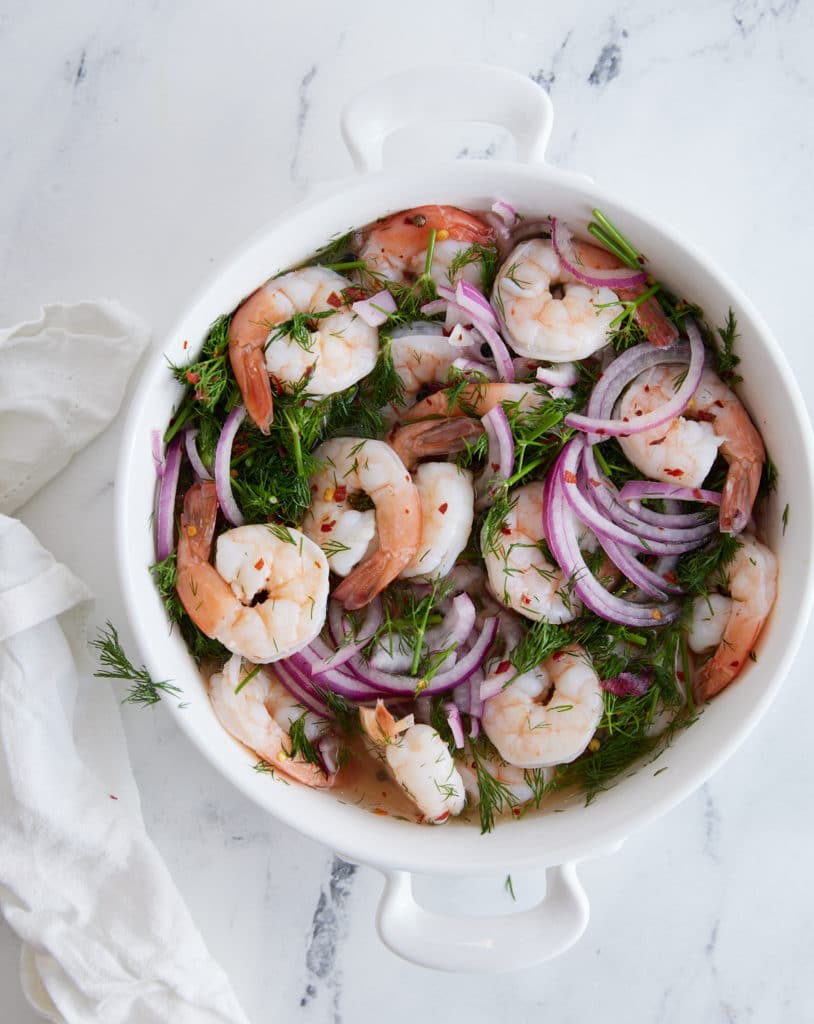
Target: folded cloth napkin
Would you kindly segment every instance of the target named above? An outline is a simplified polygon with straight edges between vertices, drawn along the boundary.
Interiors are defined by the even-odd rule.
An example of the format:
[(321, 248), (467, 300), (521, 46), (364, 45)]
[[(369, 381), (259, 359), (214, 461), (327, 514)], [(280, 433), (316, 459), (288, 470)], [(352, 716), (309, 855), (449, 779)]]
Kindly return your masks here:
[(71, 457), (106, 427), (119, 408), (131, 373), (150, 336), (144, 324), (115, 302), (103, 301), (43, 307), (40, 319), (0, 331), (0, 513), (11, 514), (69, 462)]
[[(78, 671), (63, 629), (68, 612), (92, 598), (84, 584), (48, 553), (21, 522), (0, 514), (0, 910), (23, 942), (23, 987), (33, 1006), (52, 1022), (88, 1024), (247, 1024), (222, 969), (212, 960), (160, 856), (145, 832), (115, 696), (106, 683)], [(55, 471), (115, 413), (132, 369), (148, 335), (112, 303), (77, 307), (48, 307), (41, 320), (41, 333), (30, 325), (4, 332), (0, 344), (0, 434), (13, 430), (18, 451), (10, 463), (0, 454), (0, 479), (8, 466), (28, 466), (2, 498), (14, 501)], [(12, 338), (17, 377), (40, 389), (19, 395), (20, 416), (16, 416), (13, 393), (2, 387), (6, 373), (4, 344)], [(49, 453), (47, 471), (31, 456), (46, 440), (58, 450)], [(26, 338), (29, 366), (23, 375), (17, 342)], [(54, 401), (41, 419), (30, 409)], [(53, 381), (64, 383), (53, 396)]]

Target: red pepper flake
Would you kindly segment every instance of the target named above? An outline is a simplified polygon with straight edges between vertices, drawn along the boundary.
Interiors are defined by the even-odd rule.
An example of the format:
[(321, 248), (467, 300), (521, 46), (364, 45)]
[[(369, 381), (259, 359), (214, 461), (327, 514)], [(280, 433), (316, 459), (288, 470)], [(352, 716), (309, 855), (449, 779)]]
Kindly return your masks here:
[(680, 682), (684, 682), (685, 678), (685, 675), (683, 671), (679, 670), (675, 673), (677, 677)]
[(621, 421), (626, 423), (629, 422), (629, 417), (623, 417)]
[(639, 416), (643, 415), (643, 411), (641, 410), (636, 410), (635, 415), (638, 416)]
[(193, 385), (199, 383), (201, 379), (200, 374), (196, 372), (188, 371), (185, 376), (188, 383)]
[(446, 821), (450, 814), (450, 810), (447, 810), (435, 819), (436, 822), (439, 823)]
[(281, 380), (274, 374), (269, 374), (272, 393), (276, 396), (283, 394), (283, 385)]
[(341, 297), (334, 291), (326, 298), (326, 303), (330, 306), (334, 308), (339, 308), (343, 303)]
[(512, 536), (512, 529), (505, 525), (501, 526), (501, 533), (505, 536)]
[(577, 484), (577, 476), (572, 472), (567, 469), (564, 473), (564, 481), (569, 484)]
[(733, 660), (730, 664), (732, 668), (736, 668), (738, 667), (740, 663), (738, 660)]
[(522, 808), (516, 806), (512, 808), (512, 813), (514, 817), (519, 818), (522, 812)]
[(263, 558), (261, 558), (254, 564), (254, 568), (257, 570), (261, 570), (264, 566), (264, 562)]
[(527, 606), (531, 604), (531, 599), (525, 594), (521, 596), (521, 601), (524, 605), (528, 605)]
[(724, 404), (722, 400), (717, 400), (712, 404), (720, 408), (724, 408)]
[(448, 503), (444, 502), (443, 504), (439, 506), (438, 510), (442, 515), (445, 514), (448, 509)]
[(600, 481), (596, 479), (592, 478), (588, 478), (591, 485), (595, 488), (600, 486)]
[(684, 475), (684, 471), (680, 469), (665, 468), (665, 473), (670, 476), (675, 477), (681, 477)]
[(678, 581), (676, 574), (671, 571), (666, 573), (665, 573), (663, 578), (669, 583), (676, 584)]
[(649, 446), (655, 446), (663, 444), (666, 440), (666, 435), (662, 437), (648, 442)]
[(604, 436), (607, 432), (604, 428), (598, 428), (595, 432), (596, 432), (596, 434), (600, 436)]
[(714, 423), (716, 419), (716, 416), (706, 411), (701, 410), (696, 413), (696, 418), (698, 421)]
[(328, 522), (321, 524), (321, 532), (326, 533), (331, 532), (336, 523), (335, 519)]
[(109, 794), (110, 799), (116, 801), (118, 801), (118, 797), (112, 794)]
[(368, 294), (365, 289), (358, 287), (353, 286), (343, 289), (342, 294), (347, 305), (357, 301), (360, 301), (366, 298)]
[(694, 488), (692, 493), (695, 498), (701, 501), (703, 497), (700, 489), (696, 488)]
[(496, 674), (501, 674), (508, 671), (511, 667), (511, 661), (506, 660), (499, 663), (496, 670)]
[(347, 496), (347, 485), (340, 485), (336, 487), (334, 494), (334, 501), (338, 503), (344, 502)]
[(373, 813), (380, 816), (389, 816), (389, 812), (387, 810), (377, 807), (373, 809)]
[(649, 385), (645, 385), (644, 387), (644, 391), (648, 394), (650, 390), (650, 386)]
[(185, 339), (183, 342), (183, 348), (185, 351), (188, 347), (188, 340)]

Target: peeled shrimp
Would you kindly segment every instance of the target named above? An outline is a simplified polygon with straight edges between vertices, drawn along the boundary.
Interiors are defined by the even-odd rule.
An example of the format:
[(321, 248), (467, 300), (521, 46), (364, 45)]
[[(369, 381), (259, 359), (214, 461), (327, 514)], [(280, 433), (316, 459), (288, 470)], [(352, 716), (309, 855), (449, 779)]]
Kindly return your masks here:
[[(303, 531), (326, 551), (332, 570), (347, 576), (332, 595), (351, 610), (364, 606), (393, 580), (411, 561), (418, 550), (421, 537), (422, 517), (420, 496), (410, 474), (390, 446), (381, 441), (352, 438), (334, 438), (321, 445), (314, 453), (314, 459), (323, 466), (310, 479), (312, 502), (303, 524)], [(355, 511), (348, 501), (360, 492), (367, 494), (374, 504), (374, 510)]]
[[(494, 298), (513, 348), (520, 356), (555, 362), (578, 361), (603, 348), (607, 342), (606, 335), (612, 321), (620, 311), (616, 293), (605, 287), (590, 287), (575, 281), (562, 265), (550, 242), (533, 238), (515, 248), (499, 271), (495, 283)], [(557, 297), (551, 290), (561, 287), (563, 297)]]
[(462, 355), (462, 348), (451, 343), (440, 324), (417, 323), (404, 328), (394, 330), (391, 337), (391, 352), (395, 369), (404, 387), (404, 404), (411, 404), (422, 387), (446, 381), (453, 362)]
[[(348, 308), (342, 291), (352, 285), (346, 278), (324, 267), (315, 266), (293, 271), (266, 283), (247, 298), (234, 314), (229, 331), (229, 352), (231, 364), (249, 416), (266, 434), (274, 412), (270, 376), (280, 383), (295, 383), (306, 379), (308, 393), (315, 395), (326, 395), (346, 389), (372, 371), (378, 355), (378, 333)], [(287, 334), (276, 335), (275, 328), (299, 314), (331, 314), (305, 323), (309, 339), (302, 344)]]
[(402, 419), (405, 424), (419, 420), (469, 416), (483, 416), (498, 405), (504, 403), (514, 405), (525, 410), (535, 408), (547, 401), (547, 397), (535, 383), (491, 383), (479, 382), (470, 384), (452, 393), (438, 391), (413, 406), (404, 413)]
[[(618, 439), (628, 459), (651, 479), (699, 488), (713, 465), (719, 449), (729, 465), (721, 502), (720, 527), (722, 532), (738, 533), (747, 525), (758, 490), (765, 454), (762, 440), (740, 400), (714, 372), (705, 368), (697, 391), (684, 414), (667, 425)], [(677, 389), (676, 382), (687, 367), (663, 364), (654, 367), (639, 376), (621, 398), (619, 416), (630, 419), (653, 410), (672, 398)]]
[[(456, 275), (450, 273), (452, 262), (456, 255), (476, 244), (490, 246), (495, 244), (495, 232), (486, 223), (458, 208), (449, 206), (425, 206), (399, 212), (374, 223), (355, 235), (354, 247), (360, 258), (366, 262), (369, 269), (392, 281), (403, 283), (413, 281), (424, 272), (431, 230), (437, 231), (430, 274), (437, 283), (449, 283)], [(480, 261), (476, 260), (464, 267), (459, 275), (476, 282), (480, 275)]]
[(498, 601), (529, 619), (558, 623), (570, 622), (579, 614), (580, 606), (563, 571), (543, 554), (539, 543), (544, 539), (542, 516), (544, 482), (534, 482), (515, 489), (511, 495), (513, 503), (497, 536), (490, 542), (484, 525), (481, 543), (490, 589)]
[[(668, 318), (654, 295), (641, 299), (642, 294), (649, 288), (645, 283), (628, 288), (615, 288), (617, 295), (621, 302), (637, 302), (634, 318), (645, 334), (648, 342), (656, 347), (665, 347), (670, 345), (678, 338), (678, 330)], [(623, 265), (611, 252), (574, 238), (575, 251), (586, 268), (595, 269), (617, 269)]]
[(741, 536), (741, 544), (732, 562), (725, 571), (726, 585), (731, 601), (731, 610), (719, 644), (713, 654), (697, 673), (693, 687), (696, 701), (706, 701), (727, 686), (743, 667), (753, 648), (773, 605), (776, 596), (777, 564), (775, 557), (765, 546), (748, 536)]
[(582, 647), (573, 646), (557, 652), (541, 665), (523, 674), (494, 696), (485, 701), (481, 721), (485, 732), (500, 754), (510, 764), (525, 768), (542, 768), (573, 761), (584, 751), (596, 731), (603, 713), (603, 697), (599, 679)]
[(428, 462), (421, 464), (413, 474), (413, 479), (419, 493), (422, 511), (422, 526), (421, 537), (416, 554), (399, 575), (403, 578), (418, 576), (443, 577), (449, 573), (468, 542), (474, 516), (474, 487), (471, 471), (459, 470), (453, 462)]
[(269, 670), (263, 669), (246, 681), (254, 666), (249, 665), (242, 668), (242, 658), (236, 653), (224, 666), (221, 672), (211, 675), (209, 682), (210, 698), (217, 717), (227, 731), (275, 769), (311, 787), (332, 786), (335, 776), (327, 774), (317, 766), (306, 761), (300, 754), (292, 758), (289, 734), (291, 723), (305, 714), (305, 735), (313, 743), (329, 731), (329, 723), (304, 709)]
[(463, 782), (447, 746), (433, 727), (423, 724), (415, 724), (412, 714), (397, 722), (380, 699), (374, 709), (361, 707), (360, 713), (363, 729), (385, 761), (394, 778), (408, 796), (430, 822), (441, 823), (453, 815), (459, 815), (465, 805), (465, 792)]
[(184, 607), (198, 628), (233, 652), (259, 664), (276, 661), (305, 647), (318, 635), (325, 621), (329, 580), (328, 563), (319, 547), (296, 530), (262, 525), (242, 526), (219, 535), (214, 566), (209, 563), (218, 507), (214, 482), (205, 481), (194, 484), (185, 496), (177, 553), (177, 592)]

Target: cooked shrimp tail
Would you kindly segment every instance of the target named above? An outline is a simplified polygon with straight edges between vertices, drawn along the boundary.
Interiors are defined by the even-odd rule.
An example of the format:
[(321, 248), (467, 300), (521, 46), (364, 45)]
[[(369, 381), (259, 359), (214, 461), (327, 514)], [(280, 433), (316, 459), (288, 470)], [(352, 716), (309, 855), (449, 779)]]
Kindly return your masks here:
[(737, 534), (747, 527), (760, 484), (763, 463), (744, 459), (733, 461), (729, 467), (722, 494), (719, 523), (721, 532)]
[(260, 288), (242, 304), (233, 317), (229, 330), (229, 355), (232, 369), (249, 416), (262, 432), (267, 434), (273, 417), (273, 401), (269, 376), (265, 359), (265, 345), (269, 331), (263, 323), (252, 319), (255, 315), (255, 309), (262, 301), (264, 288)]
[(356, 566), (337, 588), (333, 592), (332, 597), (342, 602), (348, 610), (355, 610), (364, 607), (394, 579), (413, 557), (414, 551), (406, 558), (402, 553), (399, 558), (388, 552), (380, 549), (363, 562)]
[(390, 443), (407, 468), (412, 470), (421, 458), (434, 457), (463, 452), (468, 444), (473, 444), (483, 432), (483, 426), (478, 420), (467, 418), (449, 418), (442, 420), (430, 420), (408, 423), (396, 429), (391, 436)]

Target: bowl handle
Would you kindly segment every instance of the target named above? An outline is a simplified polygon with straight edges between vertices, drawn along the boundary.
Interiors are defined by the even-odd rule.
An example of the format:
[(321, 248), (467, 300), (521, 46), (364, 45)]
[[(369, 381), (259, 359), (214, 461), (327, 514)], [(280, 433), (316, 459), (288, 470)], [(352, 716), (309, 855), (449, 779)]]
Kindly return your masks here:
[(385, 872), (385, 886), (376, 917), (378, 932), (385, 945), (400, 957), (419, 965), (447, 971), (493, 973), (526, 968), (560, 955), (574, 944), (584, 932), (589, 918), (588, 899), (577, 877), (575, 863), (549, 867), (546, 871), (546, 894), (542, 901), (531, 909), (511, 914), (486, 917), (440, 914), (426, 909), (417, 903), (413, 895), (411, 873), (402, 871)]
[(511, 133), (517, 144), (517, 160), (530, 163), (543, 162), (553, 123), (553, 109), (547, 94), (529, 78), (517, 72), (501, 67), (481, 64), (419, 66), (386, 78), (363, 91), (348, 102), (341, 115), (341, 131), (357, 171), (364, 174), (382, 169), (384, 142), (394, 131), (425, 120), (490, 123), (503, 127)]

